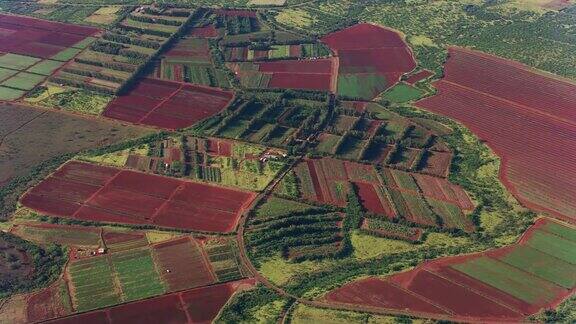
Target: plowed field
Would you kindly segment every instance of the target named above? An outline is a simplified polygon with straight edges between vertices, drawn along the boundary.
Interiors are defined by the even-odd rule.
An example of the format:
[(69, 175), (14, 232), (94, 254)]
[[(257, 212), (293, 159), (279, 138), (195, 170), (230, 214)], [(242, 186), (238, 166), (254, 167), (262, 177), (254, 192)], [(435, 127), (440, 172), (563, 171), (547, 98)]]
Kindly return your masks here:
[(490, 146), (502, 159), (501, 178), (510, 191), (527, 207), (547, 212), (559, 217), (576, 218), (576, 145), (576, 84), (550, 77), (519, 64), (482, 53), (459, 48), (451, 48), (444, 79), (435, 83), (435, 87), (439, 90), (437, 95), (417, 102), (419, 107), (453, 118), (463, 123)]

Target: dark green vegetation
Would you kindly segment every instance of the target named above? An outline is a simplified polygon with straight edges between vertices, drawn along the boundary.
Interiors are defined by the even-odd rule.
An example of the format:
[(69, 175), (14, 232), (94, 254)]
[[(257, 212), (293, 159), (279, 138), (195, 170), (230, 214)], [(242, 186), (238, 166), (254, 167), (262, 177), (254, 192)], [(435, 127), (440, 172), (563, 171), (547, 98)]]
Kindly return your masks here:
[(42, 248), (38, 246), (13, 235), (8, 233), (0, 232), (0, 297), (5, 297), (17, 292), (24, 292), (43, 287), (57, 279), (66, 261), (66, 253), (60, 246), (54, 245), (50, 245)]
[(257, 143), (264, 145), (298, 150), (299, 142), (323, 127), (330, 109), (329, 96), (325, 94), (310, 92), (284, 91), (286, 92), (266, 92), (242, 95), (237, 94), (236, 99), (223, 113), (208, 120), (196, 127), (205, 135), (236, 139)]

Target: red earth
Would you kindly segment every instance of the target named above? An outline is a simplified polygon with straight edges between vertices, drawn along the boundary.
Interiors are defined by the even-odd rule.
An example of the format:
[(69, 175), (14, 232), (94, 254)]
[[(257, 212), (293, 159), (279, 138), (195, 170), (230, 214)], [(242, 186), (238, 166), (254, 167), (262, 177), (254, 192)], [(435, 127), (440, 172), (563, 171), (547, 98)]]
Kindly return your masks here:
[(405, 80), (405, 82), (413, 85), (414, 84), (429, 77), (434, 75), (434, 73), (430, 71), (426, 70), (422, 70), (422, 71), (416, 73), (412, 75)]
[(287, 60), (267, 62), (261, 62), (257, 63), (259, 72), (271, 75), (271, 79), (268, 85), (269, 88), (278, 88), (303, 89), (325, 91), (330, 91), (334, 90), (336, 81), (337, 59), (331, 58), (327, 59), (295, 60)]
[(211, 24), (206, 26), (193, 28), (189, 34), (190, 36), (206, 38), (215, 38), (219, 36), (219, 33), (215, 26)]
[(421, 108), (456, 119), (461, 122), (490, 146), (501, 159), (500, 176), (505, 186), (527, 207), (573, 221), (576, 217), (576, 150), (576, 84), (531, 69), (523, 65), (483, 53), (461, 48), (451, 47), (449, 51), (445, 77), (433, 85), (438, 89), (437, 95), (422, 100), (416, 103)]
[(383, 206), (373, 184), (359, 182), (354, 183), (358, 189), (358, 194), (360, 198), (362, 204), (369, 212), (378, 214), (382, 214), (392, 218), (394, 217), (394, 213), (390, 206)]
[(362, 23), (324, 36), (321, 40), (329, 46), (335, 53), (339, 60), (338, 75), (353, 75), (357, 76), (379, 74), (385, 78), (386, 83), (374, 89), (373, 96), (395, 85), (403, 74), (411, 71), (417, 66), (410, 48), (396, 31), (372, 24)]
[(218, 232), (229, 232), (233, 230), (243, 209), (254, 197), (253, 193), (239, 191), (138, 172), (77, 162), (69, 162), (52, 175), (26, 193), (21, 200), (22, 204), (49, 215), (92, 221), (137, 224), (147, 224), (191, 230)]
[[(524, 235), (515, 245), (480, 253), (442, 258), (425, 262), (414, 269), (384, 278), (367, 278), (349, 283), (328, 293), (323, 300), (343, 304), (374, 307), (418, 316), (440, 318), (458, 321), (487, 322), (518, 321), (545, 308), (553, 308), (574, 292), (575, 288), (567, 289), (552, 285), (546, 281), (544, 287), (551, 287), (552, 298), (544, 299), (529, 303), (461, 272), (451, 266), (486, 257), (496, 258), (525, 243), (525, 238), (530, 236), (533, 232), (540, 231), (551, 219), (541, 218)], [(540, 282), (544, 279), (535, 277), (536, 282)]]
[(0, 47), (0, 51), (43, 58), (49, 58), (61, 51), (80, 42), (86, 38), (99, 32), (100, 30), (96, 28), (61, 23), (26, 17), (0, 14)]
[(124, 121), (167, 129), (171, 130), (188, 127), (199, 121), (212, 116), (222, 111), (234, 97), (232, 92), (214, 88), (162, 80), (148, 79), (143, 80), (127, 94), (118, 97), (109, 104), (104, 112), (103, 116)]
[(254, 286), (256, 282), (252, 279), (243, 279), (243, 280), (188, 290), (121, 305), (65, 318), (58, 319), (48, 322), (61, 324), (66, 323), (107, 323), (111, 324), (130, 323), (148, 323), (152, 324), (159, 323), (210, 323), (215, 319), (221, 309), (228, 301), (236, 291)]

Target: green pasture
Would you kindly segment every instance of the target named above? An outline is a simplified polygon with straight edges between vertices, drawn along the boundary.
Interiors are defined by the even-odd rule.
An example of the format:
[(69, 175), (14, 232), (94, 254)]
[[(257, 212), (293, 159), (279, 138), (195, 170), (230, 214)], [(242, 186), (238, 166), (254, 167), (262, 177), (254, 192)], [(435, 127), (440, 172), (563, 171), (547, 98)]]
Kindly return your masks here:
[(384, 93), (383, 98), (389, 101), (393, 102), (402, 103), (411, 101), (419, 99), (424, 95), (423, 91), (419, 89), (404, 83), (400, 83), (395, 86)]

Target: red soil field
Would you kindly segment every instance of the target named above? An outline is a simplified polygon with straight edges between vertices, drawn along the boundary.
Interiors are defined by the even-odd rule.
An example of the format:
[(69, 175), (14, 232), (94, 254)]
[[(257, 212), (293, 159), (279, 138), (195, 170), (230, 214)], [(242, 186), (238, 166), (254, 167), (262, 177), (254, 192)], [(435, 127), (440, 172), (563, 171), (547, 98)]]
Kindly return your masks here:
[[(56, 172), (24, 195), (21, 200), (24, 205), (49, 215), (94, 221), (136, 224), (152, 224), (160, 226), (202, 231), (228, 232), (234, 229), (241, 211), (254, 197), (253, 193), (244, 192), (143, 173), (76, 162), (69, 162)], [(52, 191), (47, 189), (60, 187), (69, 188), (70, 183), (83, 185), (84, 179), (77, 176), (88, 173), (85, 181), (91, 181), (90, 170), (97, 179), (104, 174), (108, 175), (108, 179), (99, 185), (97, 190), (75, 195), (64, 190)]]
[(330, 292), (324, 297), (325, 300), (334, 303), (360, 305), (388, 309), (404, 310), (407, 309), (414, 313), (436, 313), (445, 314), (446, 312), (435, 306), (398, 287), (380, 279), (370, 278), (353, 282)]
[[(563, 289), (558, 286), (551, 286), (554, 298), (535, 302), (531, 304), (494, 287), (473, 278), (451, 267), (452, 265), (465, 263), (481, 257), (497, 257), (508, 252), (518, 246), (523, 245), (527, 237), (540, 230), (551, 220), (541, 217), (523, 236), (516, 244), (502, 248), (479, 253), (452, 257), (447, 257), (425, 262), (412, 270), (390, 276), (384, 279), (372, 278), (359, 280), (345, 285), (328, 293), (324, 299), (331, 302), (364, 306), (371, 306), (430, 317), (441, 318), (457, 321), (485, 322), (520, 321), (527, 316), (547, 308), (553, 308), (573, 293), (575, 289)], [(424, 309), (420, 306), (397, 304), (400, 296), (392, 292), (399, 290), (402, 294), (410, 294), (411, 298), (425, 300), (439, 308), (428, 308)], [(414, 305), (421, 305), (415, 302)]]
[(327, 74), (331, 73), (332, 65), (332, 59), (319, 59), (317, 60), (288, 60), (258, 63), (260, 72), (269, 72), (276, 73), (281, 72), (304, 73), (316, 73)]
[(224, 156), (228, 157), (232, 156), (232, 146), (233, 144), (227, 141), (218, 139), (208, 139), (208, 153), (220, 156)]
[(439, 91), (437, 95), (420, 101), (416, 104), (421, 108), (453, 118), (463, 123), (490, 146), (501, 159), (500, 177), (506, 187), (527, 207), (552, 214), (557, 217), (574, 220), (576, 216), (576, 183), (572, 180), (576, 178), (576, 114), (573, 108), (576, 104), (576, 85), (532, 70), (518, 63), (509, 61), (482, 53), (459, 48), (449, 48), (450, 55), (446, 65), (446, 74), (444, 79), (434, 84)]
[(289, 56), (292, 57), (300, 57), (302, 54), (302, 46), (300, 45), (290, 45), (289, 52)]
[(403, 273), (390, 277), (389, 280), (394, 283), (427, 299), (457, 315), (463, 316), (482, 317), (488, 314), (492, 317), (514, 318), (521, 317), (521, 314), (490, 299), (482, 296), (460, 285), (445, 279), (428, 271), (424, 270), (412, 275), (412, 273)]
[(339, 75), (346, 74), (357, 74), (362, 75), (368, 73), (377, 73), (385, 77), (386, 83), (380, 87), (373, 89), (373, 96), (377, 96), (381, 92), (394, 85), (399, 81), (402, 74), (412, 71), (417, 66), (411, 50), (398, 33), (392, 30), (372, 24), (363, 23), (326, 35), (322, 39), (336, 54), (339, 60), (338, 71)]
[(68, 313), (63, 305), (58, 289), (60, 285), (56, 284), (29, 296), (27, 299), (27, 305), (26, 310), (28, 322), (36, 322), (48, 319), (67, 315)]
[(0, 14), (0, 27), (3, 31), (0, 35), (0, 51), (32, 56), (43, 58), (48, 58), (69, 47), (83, 40), (85, 37), (93, 35), (99, 31), (99, 29), (94, 28), (47, 21), (33, 18)]
[[(163, 278), (168, 284), (169, 291), (175, 291), (213, 284), (216, 280), (203, 256), (202, 250), (194, 240), (188, 237), (182, 238), (154, 245), (153, 248), (155, 258)], [(164, 271), (169, 269), (170, 272)]]
[(338, 54), (340, 58), (340, 71), (347, 73), (362, 73), (379, 72), (384, 73), (395, 72), (404, 73), (410, 71), (415, 68), (415, 63), (410, 50), (408, 47), (388, 47), (384, 48), (374, 48), (347, 50), (339, 50)]
[(362, 204), (369, 212), (379, 214), (383, 214), (391, 218), (395, 216), (390, 206), (383, 206), (377, 193), (373, 185), (368, 183), (356, 182), (355, 184), (358, 189), (358, 194), (360, 198)]
[(412, 85), (416, 83), (429, 77), (434, 75), (434, 73), (430, 71), (426, 70), (422, 70), (422, 71), (416, 73), (412, 75), (405, 80), (405, 82)]
[(210, 323), (215, 319), (221, 309), (228, 301), (236, 291), (252, 287), (256, 284), (252, 278), (206, 287), (198, 288), (125, 304), (105, 309), (50, 321), (48, 323), (66, 324), (79, 323), (106, 323), (111, 324), (132, 323), (149, 324), (162, 323)]
[(400, 35), (394, 31), (375, 25), (365, 23), (361, 23), (350, 27), (330, 34), (322, 38), (322, 41), (328, 45), (333, 49), (337, 50), (348, 49), (373, 48), (392, 47), (404, 47), (406, 45)]
[(218, 89), (163, 80), (145, 79), (127, 94), (119, 97), (112, 101), (103, 112), (103, 116), (120, 120), (167, 129), (175, 129), (188, 127), (201, 120), (217, 114), (224, 109), (233, 98), (233, 92)]
[(329, 74), (303, 73), (274, 73), (270, 82), (268, 85), (269, 88), (280, 88), (303, 89), (326, 91), (331, 91), (331, 86), (332, 76)]
[(219, 36), (218, 30), (213, 26), (215, 25), (208, 25), (206, 26), (193, 28), (189, 34), (190, 36), (206, 38), (215, 38)]

